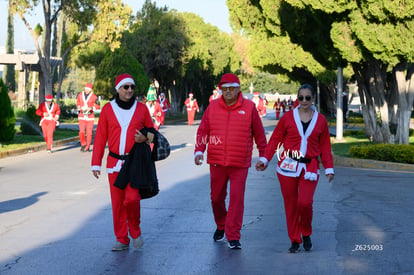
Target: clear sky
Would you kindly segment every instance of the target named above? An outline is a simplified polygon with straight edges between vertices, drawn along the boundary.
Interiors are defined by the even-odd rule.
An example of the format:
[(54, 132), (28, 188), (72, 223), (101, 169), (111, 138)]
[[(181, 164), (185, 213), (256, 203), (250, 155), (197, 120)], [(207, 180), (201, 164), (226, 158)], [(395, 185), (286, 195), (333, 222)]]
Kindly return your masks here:
[[(181, 12), (192, 12), (202, 17), (206, 23), (209, 23), (216, 26), (221, 30), (230, 33), (231, 29), (228, 22), (229, 15), (225, 0), (156, 0), (156, 6), (161, 7), (166, 6), (170, 9), (175, 9)], [(19, 17), (15, 15), (15, 49), (32, 50), (34, 49), (34, 44), (29, 32)], [(7, 23), (7, 15), (8, 1), (0, 0), (0, 48), (4, 48), (6, 43)], [(36, 10), (31, 14), (33, 15), (27, 18), (33, 28), (38, 23), (43, 23), (41, 11), (41, 8)], [(124, 0), (134, 11), (134, 13), (142, 8), (142, 6), (145, 0)]]

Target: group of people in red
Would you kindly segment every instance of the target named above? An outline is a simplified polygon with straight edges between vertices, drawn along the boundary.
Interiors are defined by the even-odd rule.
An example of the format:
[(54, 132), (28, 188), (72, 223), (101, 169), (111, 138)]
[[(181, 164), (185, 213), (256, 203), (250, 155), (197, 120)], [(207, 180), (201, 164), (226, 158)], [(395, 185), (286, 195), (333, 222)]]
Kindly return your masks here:
[[(213, 241), (221, 241), (226, 238), (231, 249), (241, 249), (240, 240), (244, 209), (244, 198), (247, 175), (251, 162), (253, 146), (253, 139), (256, 144), (260, 157), (255, 166), (258, 171), (264, 171), (277, 151), (278, 160), (276, 169), (284, 201), (288, 234), (291, 244), (288, 250), (291, 254), (298, 252), (302, 243), (305, 251), (310, 251), (312, 247), (311, 236), (312, 232), (313, 198), (320, 172), (319, 166), (321, 161), (325, 169), (325, 175), (331, 183), (334, 177), (333, 162), (328, 125), (324, 116), (318, 113), (313, 105), (315, 94), (312, 86), (306, 84), (301, 86), (298, 91), (298, 106), (285, 114), (277, 125), (268, 143), (267, 142), (259, 112), (257, 110), (256, 103), (243, 97), (240, 88), (240, 82), (237, 76), (233, 74), (224, 74), (219, 84), (222, 94), (221, 99), (212, 101), (205, 111), (196, 135), (196, 143), (194, 153), (194, 161), (196, 165), (202, 165), (204, 158), (204, 152), (207, 151), (207, 162), (210, 166), (210, 197), (216, 229), (213, 235)], [(228, 208), (226, 207), (227, 185), (230, 184)]]
[(291, 97), (287, 100), (287, 102), (285, 98), (282, 102), (278, 97), (274, 104), (273, 109), (276, 113), (276, 119), (278, 120), (280, 119), (280, 115), (286, 112), (287, 111), (293, 110), (293, 108), (297, 106), (297, 101), (296, 103), (293, 101)]
[[(241, 92), (239, 79), (235, 74), (228, 73), (223, 75), (218, 85), (223, 94), (213, 93), (209, 106), (206, 108), (197, 131), (194, 153), (194, 164), (201, 165), (204, 160), (204, 152), (207, 151), (207, 161), (210, 171), (210, 199), (216, 228), (213, 235), (213, 241), (222, 241), (226, 239), (231, 249), (241, 249), (241, 231), (243, 222), (245, 189), (248, 172), (252, 162), (253, 143), (257, 145), (259, 159), (254, 166), (259, 172), (266, 169), (276, 153), (277, 157), (276, 170), (284, 202), (288, 236), (292, 245), (287, 250), (291, 253), (299, 252), (301, 243), (305, 251), (310, 251), (312, 247), (311, 241), (313, 210), (313, 198), (320, 174), (320, 163), (323, 164), (328, 182), (332, 182), (334, 176), (333, 161), (327, 120), (314, 108), (315, 93), (311, 85), (303, 84), (297, 91), (297, 106), (290, 110), (286, 110), (267, 142), (260, 114), (254, 101), (244, 98)], [(111, 251), (120, 251), (128, 249), (132, 238), (133, 247), (140, 248), (144, 245), (140, 225), (140, 204), (141, 196), (138, 188), (132, 187), (129, 182), (123, 190), (113, 185), (134, 144), (149, 143), (148, 139), (141, 131), (145, 128), (152, 128), (163, 124), (163, 114), (171, 107), (163, 94), (157, 100), (152, 91), (148, 94), (147, 104), (137, 100), (134, 94), (135, 82), (131, 75), (125, 73), (116, 77), (115, 83), (116, 97), (102, 108), (97, 127), (93, 148), (91, 167), (93, 177), (100, 178), (106, 147), (110, 150), (106, 160), (106, 170), (110, 187), (114, 232), (117, 239)], [(86, 129), (86, 139), (81, 139), (83, 151), (88, 151), (90, 145), (88, 135), (93, 112), (99, 108), (99, 103), (92, 93), (92, 84), (88, 83), (83, 93), (78, 96), (79, 124)], [(48, 95), (45, 103), (41, 104), (36, 113), (42, 117), (41, 125), (48, 146), (51, 150), (49, 136), (58, 122), (60, 112), (52, 97)], [(191, 93), (185, 104), (188, 112), (200, 111), (197, 102)], [(226, 201), (228, 184), (230, 185), (228, 207)]]

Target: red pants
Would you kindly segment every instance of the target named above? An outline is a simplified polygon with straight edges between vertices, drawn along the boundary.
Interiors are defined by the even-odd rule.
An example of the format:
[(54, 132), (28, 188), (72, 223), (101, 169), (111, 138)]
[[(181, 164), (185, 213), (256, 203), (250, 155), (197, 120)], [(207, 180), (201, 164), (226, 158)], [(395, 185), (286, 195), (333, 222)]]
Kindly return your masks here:
[[(248, 172), (248, 168), (227, 167), (210, 165), (211, 189), (211, 203), (215, 221), (218, 229), (223, 230), (224, 228), (227, 240), (240, 240), (240, 231), (242, 227), (243, 220), (245, 185)], [(230, 196), (228, 210), (226, 210), (226, 205), (225, 201), (227, 193), (227, 184), (230, 180)]]
[[(88, 150), (91, 144), (92, 140), (92, 136), (94, 124), (94, 122), (93, 120), (89, 121), (85, 120), (79, 120), (79, 135), (81, 146), (86, 146), (85, 149)], [(86, 134), (86, 141), (85, 138), (85, 132)]]
[(111, 200), (112, 204), (113, 220), (114, 230), (117, 241), (118, 241), (124, 244), (129, 244), (130, 240), (128, 236), (128, 231), (133, 240), (141, 235), (140, 222), (140, 201), (141, 197), (138, 189), (131, 187), (129, 183), (125, 189), (120, 189), (112, 185), (114, 183), (118, 174), (119, 173), (112, 173), (108, 175), (110, 187)]
[(164, 125), (165, 118), (166, 112), (163, 112), (162, 110), (160, 118), (161, 125)]
[(287, 225), (288, 235), (292, 243), (294, 241), (300, 244), (302, 241), (301, 236), (309, 236), (312, 234), (313, 198), (318, 181), (310, 181), (304, 179), (304, 173), (303, 171), (299, 177), (290, 177), (284, 176), (278, 173), (277, 175), (279, 180), (284, 201), (285, 210)]
[(279, 120), (280, 115), (280, 111), (277, 111), (276, 114), (276, 119)]
[(51, 150), (53, 142), (53, 134), (56, 127), (56, 122), (53, 120), (44, 120), (41, 126), (44, 138), (47, 145), (47, 149), (50, 150)]
[(187, 110), (188, 121), (188, 125), (192, 125), (194, 123), (195, 111), (196, 110)]

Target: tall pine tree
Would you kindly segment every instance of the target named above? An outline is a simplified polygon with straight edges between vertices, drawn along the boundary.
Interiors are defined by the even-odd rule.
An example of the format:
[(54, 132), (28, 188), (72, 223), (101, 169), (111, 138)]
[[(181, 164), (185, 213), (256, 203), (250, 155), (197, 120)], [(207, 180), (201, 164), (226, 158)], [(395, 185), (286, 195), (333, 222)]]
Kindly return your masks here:
[(9, 97), (7, 88), (0, 78), (0, 142), (7, 142), (11, 141), (14, 137), (15, 133), (15, 122), (16, 122), (14, 113), (13, 108)]
[[(14, 54), (14, 17), (11, 11), (10, 7), (9, 6), (8, 13), (8, 27), (6, 45), (6, 53), (9, 54)], [(15, 65), (5, 65), (5, 68), (3, 78), (5, 84), (10, 91), (15, 91), (16, 87), (15, 78)], [(10, 0), (9, 3), (11, 2)]]

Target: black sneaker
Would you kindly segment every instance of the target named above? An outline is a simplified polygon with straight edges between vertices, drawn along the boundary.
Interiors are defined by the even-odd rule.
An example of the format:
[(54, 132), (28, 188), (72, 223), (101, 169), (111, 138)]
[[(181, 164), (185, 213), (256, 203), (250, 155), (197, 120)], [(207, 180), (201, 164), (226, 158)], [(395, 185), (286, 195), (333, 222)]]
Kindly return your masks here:
[(299, 244), (295, 241), (294, 241), (289, 249), (289, 253), (295, 253), (299, 252)]
[(303, 247), (305, 251), (310, 251), (312, 247), (312, 244), (310, 236), (303, 236)]
[(241, 249), (241, 245), (239, 241), (237, 240), (230, 240), (228, 243), (229, 248), (234, 249)]
[(81, 146), (80, 150), (81, 152), (85, 152), (85, 147), (87, 146)]
[(224, 230), (222, 230), (216, 229), (216, 230), (213, 237), (214, 241), (220, 241), (224, 240)]

